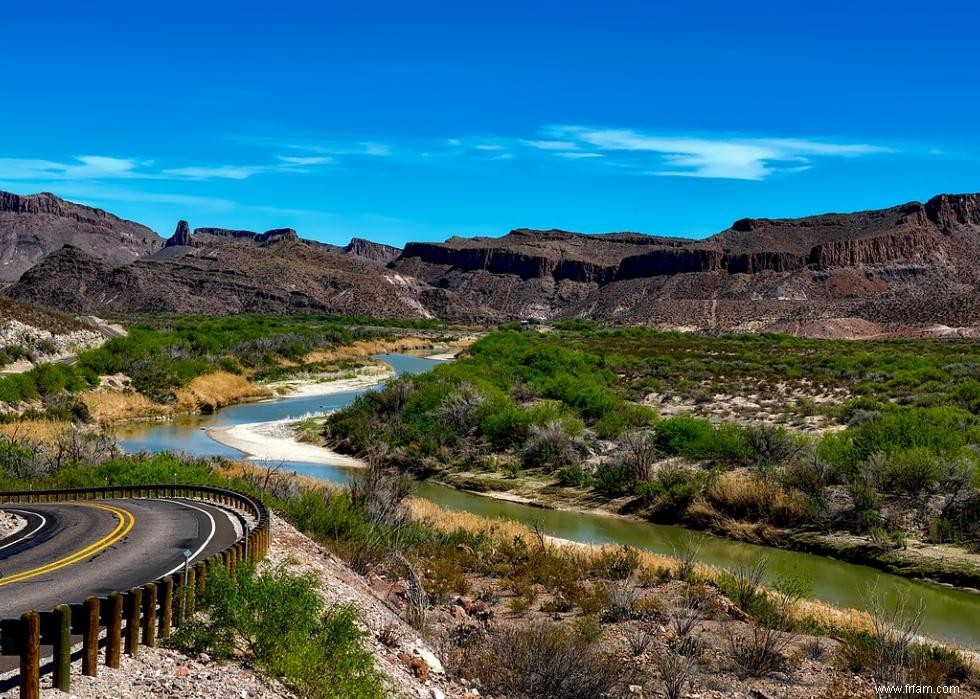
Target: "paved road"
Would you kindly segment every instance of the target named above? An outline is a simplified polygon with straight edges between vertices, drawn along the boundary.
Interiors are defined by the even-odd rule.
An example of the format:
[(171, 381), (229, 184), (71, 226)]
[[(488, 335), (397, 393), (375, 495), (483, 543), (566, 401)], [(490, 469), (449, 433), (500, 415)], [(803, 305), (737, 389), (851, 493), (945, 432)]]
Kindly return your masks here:
[(0, 504), (3, 509), (13, 511), (28, 519), (28, 526), (17, 534), (0, 541), (0, 618), (16, 617), (28, 609), (47, 610), (60, 603), (77, 603), (92, 595), (105, 595), (115, 590), (124, 591), (170, 573), (183, 566), (183, 550), (193, 551), (192, 563), (232, 545), (238, 536), (229, 511), (197, 501), (138, 499), (113, 500), (42, 504)]

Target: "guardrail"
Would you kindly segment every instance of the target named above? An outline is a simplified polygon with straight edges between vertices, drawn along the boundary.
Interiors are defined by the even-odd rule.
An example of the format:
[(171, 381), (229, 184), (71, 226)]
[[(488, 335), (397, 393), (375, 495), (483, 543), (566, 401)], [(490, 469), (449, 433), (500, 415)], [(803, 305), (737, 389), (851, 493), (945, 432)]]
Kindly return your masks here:
[(105, 597), (89, 597), (81, 604), (61, 604), (51, 610), (27, 611), (18, 618), (0, 620), (0, 655), (20, 656), (19, 687), (21, 699), (39, 699), (41, 645), (53, 646), (53, 687), (70, 692), (72, 636), (82, 635), (82, 674), (94, 677), (98, 674), (100, 638), (104, 628), (104, 665), (118, 669), (122, 652), (136, 657), (140, 645), (154, 646), (158, 638), (165, 638), (193, 614), (196, 599), (205, 589), (208, 567), (218, 563), (232, 573), (240, 561), (257, 561), (266, 555), (270, 541), (268, 512), (261, 502), (232, 490), (214, 487), (177, 484), (163, 485), (146, 485), (7, 492), (0, 492), (0, 503), (38, 503), (119, 498), (167, 498), (200, 499), (245, 512), (256, 520), (230, 547), (179, 572), (128, 590), (114, 592)]

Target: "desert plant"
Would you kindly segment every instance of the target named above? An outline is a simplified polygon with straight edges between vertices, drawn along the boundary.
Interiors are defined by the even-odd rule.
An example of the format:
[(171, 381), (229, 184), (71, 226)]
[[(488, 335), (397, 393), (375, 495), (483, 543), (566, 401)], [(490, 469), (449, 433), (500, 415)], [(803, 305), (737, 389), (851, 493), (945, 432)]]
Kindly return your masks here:
[(615, 623), (631, 620), (636, 617), (636, 604), (641, 592), (631, 581), (626, 580), (609, 586), (607, 598), (607, 605), (602, 614), (603, 621)]
[(624, 469), (628, 486), (635, 487), (638, 483), (648, 480), (653, 466), (657, 457), (657, 450), (653, 440), (648, 432), (637, 430), (633, 430), (625, 433), (622, 439), (622, 450), (620, 462)]
[(576, 463), (580, 458), (575, 443), (562, 421), (554, 420), (542, 425), (533, 425), (524, 448), (524, 462), (526, 466), (535, 467), (542, 467), (549, 471), (555, 470)]
[(773, 467), (782, 465), (788, 462), (804, 448), (804, 444), (784, 427), (766, 423), (749, 426), (746, 430), (746, 439), (756, 458), (756, 465), (764, 474)]
[(684, 695), (686, 689), (690, 686), (697, 664), (695, 659), (670, 652), (666, 652), (658, 657), (656, 664), (661, 680), (664, 696), (668, 699), (681, 699)]
[(679, 580), (690, 582), (695, 579), (696, 568), (700, 553), (705, 541), (704, 536), (692, 533), (689, 533), (680, 547), (675, 550), (675, 555), (678, 560), (678, 565), (676, 576)]
[(654, 636), (641, 626), (629, 627), (624, 631), (624, 638), (631, 653), (634, 657), (640, 656), (649, 649), (654, 640)]
[(610, 694), (615, 688), (627, 682), (630, 676), (627, 666), (617, 657), (602, 650), (593, 634), (586, 634), (546, 622), (538, 622), (528, 625), (505, 627), (492, 634), (467, 670), (472, 677), (478, 677), (484, 686), (495, 694), (504, 693), (508, 696), (547, 699), (589, 699)]

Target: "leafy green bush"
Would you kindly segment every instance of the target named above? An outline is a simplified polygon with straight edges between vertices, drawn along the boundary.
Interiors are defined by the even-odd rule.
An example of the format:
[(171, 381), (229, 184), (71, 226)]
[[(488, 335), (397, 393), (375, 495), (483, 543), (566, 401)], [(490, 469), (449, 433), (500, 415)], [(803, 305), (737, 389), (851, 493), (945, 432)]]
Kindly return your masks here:
[(709, 472), (685, 469), (679, 466), (667, 464), (658, 469), (652, 480), (639, 484), (636, 489), (636, 494), (650, 501), (653, 508), (659, 515), (681, 515), (687, 508), (703, 491), (710, 479)]
[(356, 625), (357, 611), (352, 607), (337, 607), (325, 610), (311, 577), (293, 575), (282, 569), (259, 573), (249, 566), (239, 566), (231, 578), (220, 565), (209, 568), (208, 583), (194, 620), (182, 626), (170, 643), (194, 652), (207, 652), (217, 658), (229, 658), (241, 647), (251, 662), (273, 677), (281, 677), (303, 696), (315, 698), (345, 697), (370, 699), (384, 697), (384, 686), (380, 675), (374, 668), (372, 654), (361, 645), (363, 633)]
[(579, 487), (587, 484), (589, 480), (589, 476), (580, 465), (574, 465), (561, 468), (558, 472), (558, 480), (559, 484), (565, 487)]

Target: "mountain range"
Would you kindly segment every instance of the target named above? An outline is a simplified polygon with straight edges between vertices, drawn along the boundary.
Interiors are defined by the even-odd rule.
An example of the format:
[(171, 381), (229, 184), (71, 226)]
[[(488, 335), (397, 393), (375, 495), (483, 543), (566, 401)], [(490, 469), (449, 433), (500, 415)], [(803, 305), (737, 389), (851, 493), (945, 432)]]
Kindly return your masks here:
[(9, 297), (73, 312), (169, 311), (187, 313), (308, 312), (416, 318), (437, 317), (453, 321), (483, 323), (578, 318), (679, 329), (769, 331), (827, 337), (980, 334), (980, 194), (944, 195), (879, 210), (788, 219), (741, 219), (716, 235), (699, 240), (628, 233), (584, 234), (558, 230), (516, 229), (500, 237), (451, 238), (443, 243), (409, 243), (401, 249), (356, 238), (344, 247), (304, 239), (289, 227), (265, 232), (196, 227), (180, 221), (171, 237), (165, 240), (147, 227), (46, 193), (28, 196), (0, 193), (0, 278)]

